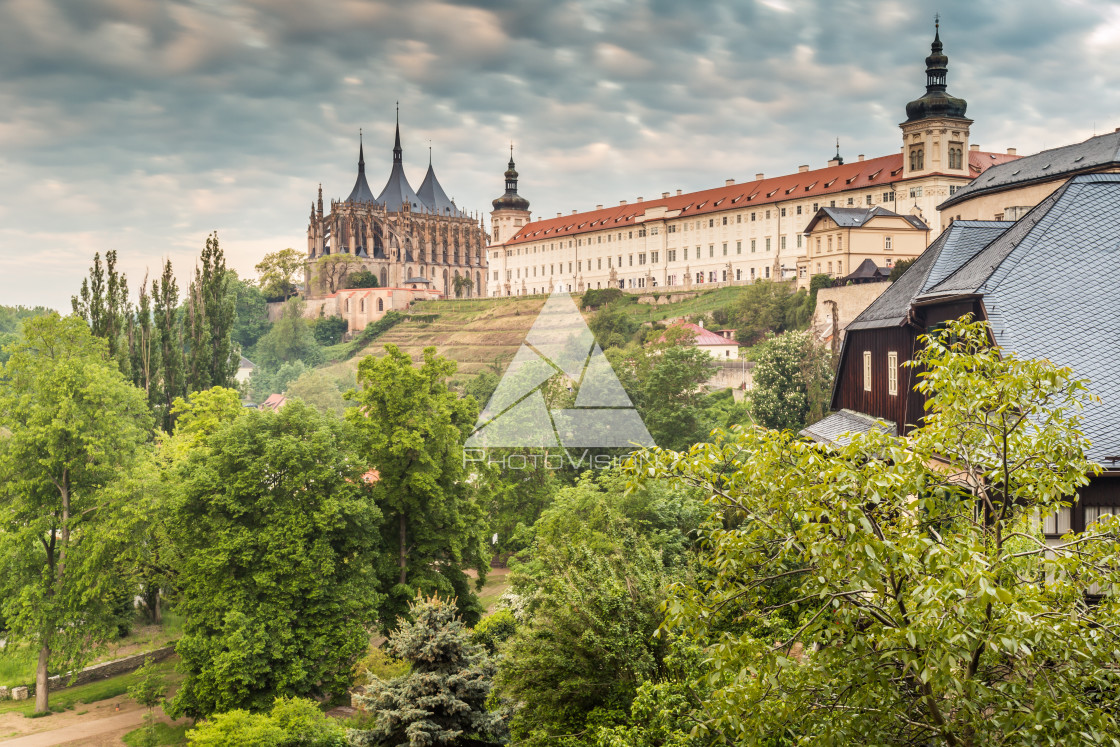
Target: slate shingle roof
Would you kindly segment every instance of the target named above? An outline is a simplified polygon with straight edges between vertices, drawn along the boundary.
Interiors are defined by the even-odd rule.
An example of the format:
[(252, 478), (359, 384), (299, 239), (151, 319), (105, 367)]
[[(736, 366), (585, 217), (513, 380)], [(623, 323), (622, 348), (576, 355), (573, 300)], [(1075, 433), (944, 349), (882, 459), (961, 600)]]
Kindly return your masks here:
[(1090, 138), (1082, 142), (1044, 151), (1009, 162), (994, 165), (939, 206), (937, 210), (943, 210), (975, 196), (1010, 188), (1064, 178), (1071, 175), (1113, 167), (1120, 168), (1120, 131)]
[(980, 293), (998, 345), (1023, 357), (1046, 359), (1058, 365), (1071, 367), (1077, 377), (1089, 379), (1089, 389), (1103, 401), (1085, 409), (1083, 427), (1093, 443), (1088, 456), (1107, 465), (1106, 458), (1120, 454), (1120, 334), (1115, 321), (1120, 288), (1120, 174), (1077, 175), (963, 266), (917, 298), (921, 302), (963, 293)]
[(840, 228), (857, 228), (865, 224), (873, 218), (878, 217), (895, 217), (902, 218), (919, 230), (929, 230), (928, 225), (916, 216), (899, 214), (881, 207), (876, 206), (871, 208), (859, 207), (824, 207), (820, 208), (803, 231), (803, 233), (810, 233), (820, 218), (826, 216), (832, 219)]
[(892, 285), (847, 326), (847, 331), (899, 326), (905, 323), (913, 299), (944, 278), (1012, 226), (1011, 222), (981, 221), (956, 221), (947, 228)]
[(859, 412), (843, 409), (801, 430), (800, 434), (820, 443), (830, 443), (845, 445), (851, 441), (851, 434), (860, 433), (867, 433), (873, 430), (881, 430), (894, 435), (898, 434), (896, 424), (883, 420), (879, 420)]

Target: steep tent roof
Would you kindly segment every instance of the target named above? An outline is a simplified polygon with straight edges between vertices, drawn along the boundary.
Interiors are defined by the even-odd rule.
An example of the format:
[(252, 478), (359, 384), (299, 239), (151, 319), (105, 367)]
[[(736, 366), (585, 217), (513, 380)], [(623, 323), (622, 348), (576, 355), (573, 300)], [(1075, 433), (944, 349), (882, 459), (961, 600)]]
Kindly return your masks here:
[(436, 178), (432, 164), (430, 162), (427, 172), (417, 194), (431, 212), (441, 215), (448, 215), (456, 217), (464, 217), (463, 213), (448, 197)]
[(841, 279), (842, 281), (881, 280), (889, 276), (891, 270), (887, 269), (879, 268), (872, 259), (866, 257), (853, 272)]
[(391, 174), (377, 200), (381, 204), (390, 212), (400, 211), (402, 204), (408, 203), (413, 210), (418, 212), (425, 209), (425, 205), (410, 185), (404, 173), (403, 166), (403, 153), (400, 142), (399, 122), (396, 129), (395, 143), (393, 151), (393, 162)]
[(351, 192), (346, 201), (351, 202), (370, 203), (377, 204), (378, 200), (374, 196), (366, 180), (365, 172), (364, 147), (360, 140), (360, 145), (358, 169), (358, 173), (355, 184)]
[(1110, 167), (1120, 167), (1120, 131), (1090, 138), (1082, 142), (1052, 149), (1004, 163), (994, 165), (937, 207), (941, 210), (976, 196), (1034, 183), (1040, 183)]
[(1009, 222), (983, 221), (955, 221), (940, 235), (896, 281), (846, 327), (849, 331), (854, 330), (901, 326), (908, 318), (911, 304), (915, 298), (951, 273), (1014, 225)]

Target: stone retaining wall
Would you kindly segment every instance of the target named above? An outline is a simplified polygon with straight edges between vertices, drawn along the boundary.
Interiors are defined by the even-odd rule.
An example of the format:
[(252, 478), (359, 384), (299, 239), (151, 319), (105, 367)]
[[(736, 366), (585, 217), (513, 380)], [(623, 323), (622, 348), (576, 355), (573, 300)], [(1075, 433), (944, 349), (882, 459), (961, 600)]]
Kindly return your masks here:
[[(175, 646), (171, 645), (166, 647), (87, 667), (79, 671), (72, 682), (62, 675), (56, 675), (48, 678), (48, 690), (53, 691), (74, 686), (82, 685), (133, 672), (149, 661), (157, 662), (167, 659), (175, 653)], [(20, 699), (19, 695), (26, 697), (34, 694), (34, 684), (22, 688), (0, 688), (0, 700), (9, 699)]]

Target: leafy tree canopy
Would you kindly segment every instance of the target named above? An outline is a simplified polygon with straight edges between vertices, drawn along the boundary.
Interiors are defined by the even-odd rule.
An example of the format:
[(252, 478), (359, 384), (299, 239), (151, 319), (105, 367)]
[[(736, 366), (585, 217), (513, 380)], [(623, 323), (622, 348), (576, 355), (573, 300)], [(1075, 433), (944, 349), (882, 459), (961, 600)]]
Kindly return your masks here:
[(167, 529), (180, 555), (176, 575), (185, 627), (177, 650), (187, 677), (173, 699), (169, 712), (197, 717), (237, 708), (264, 709), (280, 694), (330, 696), (345, 691), (353, 663), (365, 649), (381, 598), (377, 592), (373, 564), (378, 547), (377, 526), (381, 517), (362, 478), (366, 468), (351, 429), (340, 420), (322, 415), (295, 401), (277, 412), (250, 410), (218, 426), (172, 467), (166, 481), (174, 487)]
[(828, 411), (833, 377), (831, 355), (828, 349), (816, 343), (807, 332), (787, 332), (763, 341), (750, 350), (750, 356), (757, 363), (752, 372), (753, 386), (749, 394), (751, 414), (758, 424), (767, 428), (797, 431), (824, 416)]
[(304, 254), (292, 248), (287, 248), (266, 254), (255, 267), (260, 279), (260, 286), (264, 295), (271, 299), (285, 301), (297, 292), (295, 281), (304, 267), (307, 260)]
[[(669, 626), (704, 648), (711, 669), (695, 682), (710, 691), (692, 714), (701, 733), (715, 739), (779, 743), (943, 744), (948, 745), (1117, 743), (1120, 682), (1115, 669), (1115, 637), (1120, 625), (1115, 554), (1120, 538), (1120, 521), (1110, 517), (1048, 546), (1041, 536), (1039, 517), (1064, 508), (1097, 468), (1086, 459), (1080, 413), (1092, 398), (1071, 370), (992, 349), (987, 326), (966, 320), (950, 323), (947, 333), (928, 338), (917, 358), (921, 391), (929, 397), (923, 426), (900, 438), (878, 431), (853, 437), (848, 445), (826, 446), (799, 441), (789, 431), (735, 430), (691, 451), (687, 460), (666, 451), (634, 474), (693, 485), (709, 496), (710, 522), (704, 534), (704, 583), (681, 583), (668, 604)], [(778, 613), (794, 615), (789, 634), (770, 636), (740, 623)]]

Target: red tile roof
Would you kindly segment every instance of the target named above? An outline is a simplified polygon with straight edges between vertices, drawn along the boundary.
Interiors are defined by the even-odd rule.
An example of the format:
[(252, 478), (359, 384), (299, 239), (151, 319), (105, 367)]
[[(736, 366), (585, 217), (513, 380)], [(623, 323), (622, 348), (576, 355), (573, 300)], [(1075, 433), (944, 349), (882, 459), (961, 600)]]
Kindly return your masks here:
[[(694, 334), (694, 343), (698, 346), (727, 345), (740, 345), (733, 339), (729, 339), (715, 332), (706, 329), (698, 325), (690, 323), (679, 323), (672, 326), (690, 331)], [(665, 341), (665, 336), (660, 337), (660, 341)]]
[[(521, 228), (505, 245), (547, 240), (560, 236), (569, 236), (614, 228), (622, 229), (640, 223), (644, 213), (652, 208), (663, 208), (671, 214), (665, 217), (687, 217), (764, 205), (797, 198), (814, 197), (858, 189), (882, 189), (902, 181), (903, 158), (901, 153), (803, 172), (613, 207), (534, 221)], [(1021, 156), (969, 150), (970, 172), (974, 179), (989, 167), (1015, 159)]]

